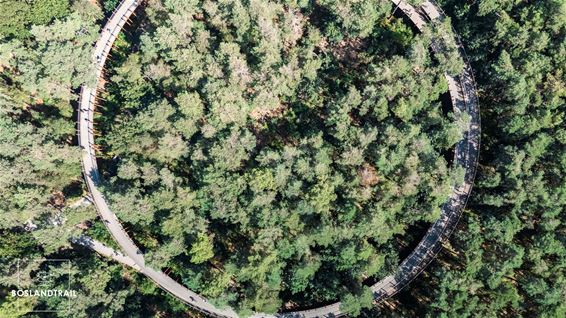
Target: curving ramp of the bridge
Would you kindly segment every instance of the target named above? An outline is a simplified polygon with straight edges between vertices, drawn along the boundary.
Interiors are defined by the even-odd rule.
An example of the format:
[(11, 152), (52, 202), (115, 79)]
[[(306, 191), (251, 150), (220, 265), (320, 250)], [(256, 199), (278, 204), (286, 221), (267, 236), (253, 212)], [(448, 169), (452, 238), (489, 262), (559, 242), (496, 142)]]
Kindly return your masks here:
[[(93, 87), (83, 86), (81, 90), (78, 117), (79, 144), (82, 149), (82, 161), (83, 173), (94, 204), (100, 217), (124, 254), (115, 251), (101, 243), (85, 237), (80, 238), (74, 242), (88, 247), (103, 255), (133, 268), (147, 276), (163, 289), (192, 307), (213, 317), (235, 318), (239, 316), (230, 308), (218, 308), (211, 304), (207, 300), (178, 283), (162, 272), (150, 268), (145, 265), (143, 255), (124, 229), (116, 216), (110, 209), (103, 195), (98, 189), (100, 178), (96, 161), (96, 150), (94, 146), (93, 123), (97, 92), (102, 83), (103, 67), (118, 34), (140, 3), (136, 0), (123, 0), (105, 25), (94, 48), (93, 58), (96, 68), (97, 84)], [(414, 250), (399, 266), (395, 272), (371, 286), (376, 304), (395, 294), (417, 277), (436, 256), (455, 228), (469, 197), (472, 187), (479, 155), (480, 135), (480, 123), (479, 106), (472, 69), (467, 60), (464, 49), (458, 37), (444, 36), (435, 40), (432, 47), (433, 51), (441, 51), (446, 41), (454, 41), (465, 61), (465, 67), (461, 74), (454, 76), (445, 73), (453, 106), (454, 113), (467, 113), (471, 118), (463, 139), (455, 146), (454, 164), (465, 168), (465, 175), (463, 181), (455, 186), (449, 198), (442, 208), (441, 216), (430, 228)], [(444, 20), (446, 16), (436, 4), (431, 1), (424, 1), (417, 9), (403, 0), (391, 0), (412, 22), (421, 31), (429, 25)], [(292, 318), (339, 317), (344, 315), (340, 309), (340, 302), (309, 310), (274, 314), (255, 313), (252, 318)]]
[(103, 67), (114, 42), (117, 36), (127, 21), (138, 5), (137, 1), (129, 0), (131, 1), (123, 1), (108, 21), (98, 40), (95, 45), (93, 54), (97, 83), (94, 87), (83, 85), (80, 94), (78, 116), (78, 137), (79, 145), (82, 150), (82, 164), (83, 174), (94, 204), (102, 220), (115, 240), (126, 254), (143, 267), (144, 263), (143, 256), (122, 226), (115, 214), (111, 211), (104, 197), (97, 187), (100, 181), (96, 158), (94, 139), (94, 110), (98, 87), (101, 83), (101, 79), (103, 75)]

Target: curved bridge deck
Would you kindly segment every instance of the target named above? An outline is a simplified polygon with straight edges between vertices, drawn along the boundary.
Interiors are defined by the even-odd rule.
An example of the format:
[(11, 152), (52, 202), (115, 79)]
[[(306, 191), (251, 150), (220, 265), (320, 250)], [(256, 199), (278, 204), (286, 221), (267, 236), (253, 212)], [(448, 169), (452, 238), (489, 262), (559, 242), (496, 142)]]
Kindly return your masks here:
[[(132, 267), (144, 274), (163, 289), (192, 307), (213, 317), (239, 317), (231, 308), (221, 309), (215, 307), (204, 298), (186, 288), (163, 273), (145, 266), (143, 255), (124, 229), (116, 216), (110, 209), (104, 197), (97, 187), (100, 181), (94, 144), (93, 123), (98, 85), (102, 85), (103, 68), (116, 37), (139, 4), (137, 0), (123, 0), (105, 25), (94, 48), (93, 61), (96, 66), (97, 85), (93, 87), (83, 86), (81, 90), (78, 116), (79, 144), (83, 151), (82, 156), (83, 173), (94, 204), (102, 220), (125, 255), (114, 251), (98, 242), (83, 237), (76, 242), (87, 246), (103, 255)], [(479, 153), (480, 137), (480, 122), (479, 107), (473, 74), (462, 45), (458, 37), (454, 38), (445, 36), (433, 45), (433, 51), (441, 51), (443, 41), (454, 41), (465, 61), (465, 67), (462, 73), (456, 76), (445, 74), (455, 113), (467, 113), (470, 117), (469, 126), (462, 140), (458, 142), (455, 148), (455, 165), (463, 167), (465, 171), (464, 180), (453, 188), (453, 192), (442, 208), (441, 216), (429, 229), (414, 251), (400, 264), (395, 273), (386, 277), (372, 286), (375, 302), (380, 302), (395, 294), (417, 277), (436, 256), (455, 228), (469, 197), (474, 180)], [(431, 1), (424, 1), (420, 7), (416, 8), (401, 0), (392, 0), (393, 4), (403, 11), (420, 31), (426, 28), (428, 24), (442, 21), (447, 16)], [(321, 317), (337, 317), (345, 315), (340, 311), (340, 302), (309, 310), (285, 313), (280, 313), (275, 315), (256, 313), (253, 318), (294, 317), (308, 318)]]

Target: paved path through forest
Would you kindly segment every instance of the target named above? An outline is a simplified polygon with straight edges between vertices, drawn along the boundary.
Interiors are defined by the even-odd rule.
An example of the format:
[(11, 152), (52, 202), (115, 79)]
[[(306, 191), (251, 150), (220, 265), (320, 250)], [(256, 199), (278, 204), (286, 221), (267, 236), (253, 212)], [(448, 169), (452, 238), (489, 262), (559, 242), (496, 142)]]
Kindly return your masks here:
[[(81, 91), (78, 116), (79, 144), (83, 151), (82, 156), (83, 174), (94, 204), (102, 220), (125, 255), (86, 237), (79, 238), (76, 242), (89, 247), (101, 254), (134, 268), (144, 274), (162, 288), (192, 307), (215, 317), (239, 317), (231, 308), (220, 309), (210, 304), (207, 300), (178, 283), (162, 272), (152, 269), (145, 265), (143, 255), (124, 229), (116, 216), (110, 209), (103, 195), (97, 188), (101, 182), (96, 161), (96, 150), (94, 145), (93, 122), (98, 86), (103, 84), (103, 67), (116, 37), (139, 4), (137, 0), (123, 0), (104, 27), (94, 48), (93, 61), (96, 66), (97, 85), (93, 87), (83, 86)], [(442, 208), (441, 216), (429, 229), (416, 248), (399, 266), (395, 272), (371, 286), (376, 304), (398, 292), (420, 274), (435, 257), (456, 226), (469, 197), (474, 180), (479, 153), (480, 131), (479, 107), (472, 70), (466, 59), (463, 73), (457, 76), (445, 75), (455, 113), (467, 113), (471, 118), (463, 139), (456, 144), (454, 164), (465, 169), (464, 180), (453, 188), (453, 192)], [(421, 31), (429, 24), (442, 21), (446, 16), (432, 1), (424, 1), (420, 7), (415, 8), (402, 0), (391, 0), (412, 22)], [(338, 302), (333, 304), (309, 310), (271, 315), (258, 313), (253, 318), (291, 318), (338, 317), (343, 315)], [(433, 50), (440, 53), (447, 41), (453, 41), (464, 60), (467, 56), (459, 39), (447, 34), (433, 44)]]

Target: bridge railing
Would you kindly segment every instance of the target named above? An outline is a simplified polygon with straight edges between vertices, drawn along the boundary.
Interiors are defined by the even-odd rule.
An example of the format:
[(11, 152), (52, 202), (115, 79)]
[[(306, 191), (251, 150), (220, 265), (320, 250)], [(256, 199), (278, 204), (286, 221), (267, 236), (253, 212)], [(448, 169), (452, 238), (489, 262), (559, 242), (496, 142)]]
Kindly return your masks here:
[[(98, 72), (102, 72), (105, 63), (103, 63), (106, 59), (118, 35), (122, 29), (124, 25), (128, 20), (131, 15), (135, 10), (139, 4), (139, 1), (133, 1), (127, 8), (124, 13), (121, 15), (117, 24), (111, 28), (105, 25), (102, 32), (109, 32), (110, 36), (108, 40), (104, 44), (100, 58), (96, 60), (97, 70)], [(117, 13), (121, 8), (120, 5), (113, 13), (108, 21), (111, 22), (114, 18)]]

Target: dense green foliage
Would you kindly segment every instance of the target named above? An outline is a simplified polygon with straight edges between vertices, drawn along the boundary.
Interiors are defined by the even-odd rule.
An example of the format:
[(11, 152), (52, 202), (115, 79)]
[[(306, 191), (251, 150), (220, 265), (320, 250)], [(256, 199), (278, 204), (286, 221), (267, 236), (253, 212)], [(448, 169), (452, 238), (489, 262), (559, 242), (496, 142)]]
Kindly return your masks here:
[(21, 0), (5, 0), (0, 3), (0, 35), (9, 37), (12, 36), (22, 38), (30, 36), (29, 27), (32, 25), (40, 25), (45, 24), (51, 21), (55, 18), (61, 18), (68, 14), (68, 0), (31, 0), (27, 1)]
[(441, 70), (428, 54), (428, 35), (416, 37), (398, 20), (390, 17), (391, 5), (383, 0), (365, 4), (309, 3), (250, 1), (229, 1), (225, 3), (164, 1), (151, 3), (146, 9), (147, 19), (138, 52), (124, 52), (111, 73), (100, 118), (101, 144), (108, 158), (106, 195), (120, 219), (134, 226), (135, 237), (146, 250), (146, 259), (156, 268), (171, 268), (189, 287), (221, 304), (227, 303), (244, 311), (276, 312), (287, 300), (304, 305), (330, 301), (353, 293), (362, 295), (362, 278), (386, 275), (399, 261), (396, 238), (404, 235), (409, 225), (436, 219), (451, 187), (450, 169), (443, 156), (461, 137), (460, 124), (465, 118), (445, 118), (437, 98), (447, 89)]
[[(72, 139), (75, 133), (73, 110), (69, 100), (74, 97), (71, 90), (87, 80), (89, 72), (90, 46), (97, 32), (94, 19), (89, 19), (90, 15), (84, 11), (71, 14), (63, 20), (57, 21), (47, 26), (33, 26), (30, 31), (30, 37), (24, 41), (17, 39), (0, 43), (0, 67), (2, 71), (0, 97), (0, 191), (1, 228), (5, 229), (22, 225), (28, 220), (40, 219), (44, 215), (56, 212), (63, 205), (65, 194), (73, 194), (73, 188), (80, 179), (79, 151), (72, 144)], [(76, 4), (83, 7), (84, 2)], [(84, 63), (78, 66), (77, 61)]]
[(483, 138), (481, 151), (480, 168), (470, 204), (450, 247), (426, 275), (398, 298), (397, 314), (405, 316), (457, 317), (562, 317), (566, 315), (565, 295), (566, 287), (566, 229), (564, 225), (566, 209), (566, 1), (482, 1), (470, 6), (459, 1), (443, 1), (445, 8), (466, 45), (479, 84), (482, 113)]
[[(436, 216), (451, 183), (462, 171), (452, 171), (446, 159), (466, 119), (443, 114), (440, 100), (447, 87), (441, 73), (458, 71), (462, 62), (451, 55), (432, 57), (427, 48), (435, 30), (417, 35), (398, 11), (391, 17), (392, 5), (385, 0), (343, 1), (220, 1), (150, 0), (118, 43), (108, 67), (108, 80), (97, 120), (102, 150), (100, 164), (107, 182), (104, 187), (113, 207), (155, 268), (166, 268), (174, 278), (219, 304), (232, 304), (244, 313), (250, 310), (275, 311), (281, 308), (297, 308), (340, 299), (346, 311), (363, 316), (449, 317), (565, 317), (566, 200), (566, 0), (531, 1), (508, 0), (440, 1), (466, 46), (478, 82), (483, 126), (481, 156), (476, 185), (460, 226), (436, 262), (408, 288), (386, 304), (370, 310), (371, 297), (363, 284), (390, 272)], [(84, 231), (111, 246), (111, 240), (89, 204), (74, 204), (83, 194), (73, 112), (79, 85), (92, 82), (90, 54), (105, 13), (109, 14), (118, 1), (103, 1), (100, 9), (87, 0), (0, 1), (0, 260), (0, 317), (121, 317), (184, 316), (189, 310), (141, 275), (72, 246), (68, 240)], [(50, 272), (54, 286), (66, 281), (67, 270), (32, 260), (46, 257), (72, 259), (72, 288), (79, 292), (69, 312), (65, 301), (49, 300), (38, 302), (7, 296), (17, 281), (14, 262), (20, 258), (22, 286), (32, 286), (41, 273)], [(46, 307), (66, 310), (51, 314), (25, 314)]]
[[(70, 208), (71, 203), (82, 196), (79, 151), (72, 142), (75, 132), (72, 102), (75, 97), (71, 90), (88, 79), (91, 42), (95, 39), (98, 30), (93, 14), (98, 11), (84, 2), (75, 2), (73, 13), (48, 25), (35, 25), (25, 29), (26, 39), (17, 39), (9, 36), (0, 40), (0, 249), (0, 271), (3, 296), (17, 281), (15, 263), (20, 260), (20, 283), (24, 286), (31, 284), (33, 274), (41, 264), (33, 260), (45, 258), (58, 258), (57, 253), (62, 249), (70, 247), (69, 238), (78, 235), (81, 231), (76, 225), (94, 217), (94, 209), (82, 207)], [(40, 304), (35, 304), (24, 298), (7, 298), (0, 306), (0, 317), (19, 317)], [(35, 1), (29, 5), (55, 3), (47, 1)], [(50, 20), (31, 20), (44, 23)]]

